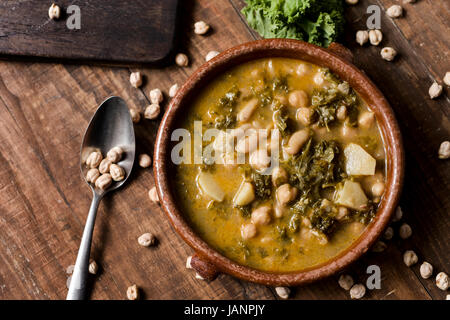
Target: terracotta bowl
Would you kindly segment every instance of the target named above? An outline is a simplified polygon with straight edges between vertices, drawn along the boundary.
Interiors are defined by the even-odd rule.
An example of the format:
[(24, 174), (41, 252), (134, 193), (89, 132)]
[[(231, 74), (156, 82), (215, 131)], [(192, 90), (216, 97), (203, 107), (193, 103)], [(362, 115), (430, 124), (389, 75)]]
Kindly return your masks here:
[[(270, 285), (280, 285), (291, 286), (305, 284), (331, 275), (341, 270), (359, 258), (371, 247), (386, 227), (397, 205), (403, 181), (404, 167), (404, 154), (400, 131), (392, 110), (383, 95), (366, 75), (351, 63), (352, 54), (344, 47), (335, 43), (326, 49), (295, 40), (279, 39), (271, 39), (246, 43), (227, 50), (203, 65), (189, 78), (171, 101), (159, 127), (154, 156), (155, 161), (154, 172), (161, 205), (176, 231), (196, 252), (191, 261), (191, 266), (204, 278), (211, 280), (219, 273), (225, 273), (244, 280)], [(187, 222), (177, 203), (173, 181), (174, 165), (170, 159), (172, 145), (171, 134), (189, 110), (192, 99), (211, 79), (234, 66), (256, 58), (281, 57), (301, 59), (329, 69), (346, 81), (357, 91), (375, 113), (385, 144), (387, 160), (387, 179), (386, 188), (376, 216), (363, 233), (351, 246), (334, 258), (322, 264), (296, 272), (278, 273), (265, 272), (241, 265), (225, 257), (213, 249), (197, 235)]]

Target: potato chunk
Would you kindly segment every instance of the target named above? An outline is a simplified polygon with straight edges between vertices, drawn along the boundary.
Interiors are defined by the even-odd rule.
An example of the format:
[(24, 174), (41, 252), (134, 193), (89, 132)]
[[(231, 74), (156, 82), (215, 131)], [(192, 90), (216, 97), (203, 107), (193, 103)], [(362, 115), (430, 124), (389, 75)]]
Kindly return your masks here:
[(350, 181), (351, 180), (346, 180), (342, 189), (337, 191), (335, 197), (335, 203), (357, 210), (361, 210), (365, 208), (368, 200), (360, 184), (361, 183)]
[(344, 150), (345, 160), (346, 173), (349, 175), (371, 175), (375, 174), (376, 160), (359, 145), (354, 143), (351, 143), (346, 146)]
[(250, 203), (255, 199), (255, 195), (254, 190), (252, 183), (244, 181), (239, 188), (233, 200), (233, 204), (240, 206), (244, 206)]
[(224, 192), (214, 179), (212, 175), (204, 172), (200, 172), (197, 177), (197, 183), (201, 191), (205, 194), (211, 198), (216, 201), (221, 202), (224, 200), (225, 194)]

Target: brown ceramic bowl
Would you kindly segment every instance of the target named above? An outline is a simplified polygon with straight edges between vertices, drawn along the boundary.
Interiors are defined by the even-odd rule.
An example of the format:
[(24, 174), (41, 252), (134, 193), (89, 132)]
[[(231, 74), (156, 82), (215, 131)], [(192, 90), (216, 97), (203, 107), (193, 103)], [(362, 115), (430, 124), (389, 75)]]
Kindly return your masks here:
[[(400, 131), (392, 110), (383, 95), (366, 75), (351, 63), (351, 53), (342, 46), (335, 44), (326, 49), (300, 41), (283, 39), (270, 39), (246, 43), (227, 50), (203, 65), (188, 79), (172, 100), (163, 118), (158, 132), (154, 156), (155, 161), (154, 170), (157, 188), (161, 204), (176, 231), (196, 252), (191, 261), (191, 266), (204, 278), (212, 280), (219, 273), (225, 273), (244, 280), (270, 285), (282, 285), (291, 286), (305, 284), (331, 275), (341, 270), (356, 260), (371, 247), (386, 227), (396, 207), (403, 181), (404, 167), (404, 154)], [(177, 203), (173, 181), (174, 166), (170, 157), (172, 145), (171, 134), (189, 109), (193, 97), (213, 78), (233, 66), (252, 60), (267, 57), (283, 57), (300, 59), (328, 68), (350, 84), (361, 96), (375, 113), (385, 143), (387, 162), (387, 178), (386, 189), (376, 216), (363, 233), (351, 246), (334, 258), (322, 264), (296, 272), (280, 273), (265, 272), (241, 265), (225, 257), (213, 249), (197, 235), (187, 222)]]

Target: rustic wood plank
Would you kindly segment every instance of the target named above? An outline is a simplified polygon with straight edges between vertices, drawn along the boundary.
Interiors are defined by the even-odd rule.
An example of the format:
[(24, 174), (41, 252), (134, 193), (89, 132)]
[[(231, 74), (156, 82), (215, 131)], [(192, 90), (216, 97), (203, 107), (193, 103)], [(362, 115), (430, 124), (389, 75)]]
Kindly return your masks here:
[[(115, 1), (92, 0), (88, 1), (75, 1), (61, 0), (57, 2), (61, 9), (61, 18), (56, 20), (51, 20), (48, 15), (48, 10), (51, 2), (32, 0), (0, 1), (0, 55), (7, 57), (12, 55), (29, 56), (36, 56), (44, 58), (78, 60), (101, 63), (154, 63), (161, 62), (170, 55), (174, 47), (176, 20), (179, 0)], [(76, 5), (79, 9), (80, 28), (72, 30), (67, 27), (68, 16), (65, 11), (72, 5)]]

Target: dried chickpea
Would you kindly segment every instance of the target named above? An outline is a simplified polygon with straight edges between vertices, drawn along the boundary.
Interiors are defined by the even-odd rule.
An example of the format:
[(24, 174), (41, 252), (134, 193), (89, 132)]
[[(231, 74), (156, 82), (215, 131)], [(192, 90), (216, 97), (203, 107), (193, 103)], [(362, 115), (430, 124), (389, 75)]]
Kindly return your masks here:
[(396, 210), (392, 219), (392, 222), (396, 222), (401, 220), (403, 216), (403, 214), (402, 210), (400, 206), (398, 206)]
[(133, 108), (131, 108), (130, 111), (130, 115), (133, 123), (138, 123), (140, 121), (141, 117), (140, 113), (137, 109)]
[(394, 231), (392, 227), (388, 227), (385, 231), (383, 237), (386, 240), (390, 240), (392, 239), (394, 235)]
[(415, 252), (411, 250), (407, 250), (404, 254), (403, 256), (403, 260), (406, 266), (410, 267), (418, 262), (418, 258)]
[(110, 174), (108, 173), (104, 174), (103, 174), (96, 180), (95, 185), (95, 187), (99, 189), (104, 191), (105, 190), (112, 184), (112, 178)]
[(351, 289), (354, 283), (354, 282), (353, 278), (349, 275), (345, 274), (342, 274), (339, 278), (338, 283), (340, 287), (347, 291)]
[(208, 24), (203, 21), (196, 21), (194, 25), (194, 33), (199, 35), (203, 35), (207, 33), (209, 31), (210, 27)]
[(393, 61), (397, 54), (397, 52), (394, 48), (390, 47), (384, 47), (381, 51), (380, 53), (382, 58), (387, 61)]
[(444, 291), (445, 291), (448, 289), (449, 285), (448, 275), (446, 273), (442, 272), (441, 272), (437, 274), (436, 279), (436, 286), (440, 289)]
[(377, 241), (372, 248), (372, 251), (376, 253), (380, 253), (384, 251), (387, 247), (386, 243), (382, 241)]
[(100, 151), (95, 151), (90, 153), (86, 160), (86, 166), (90, 168), (97, 168), (101, 162), (103, 158), (103, 157)]
[(112, 161), (107, 158), (104, 158), (100, 163), (98, 168), (100, 173), (102, 174), (109, 173), (111, 164), (112, 164)]
[(392, 18), (397, 18), (403, 15), (403, 10), (401, 6), (399, 5), (393, 5), (387, 9), (386, 12), (387, 15)]
[(290, 289), (287, 287), (276, 287), (275, 290), (278, 296), (282, 299), (288, 299), (290, 294)]
[(127, 288), (127, 296), (128, 300), (138, 300), (139, 298), (139, 289), (136, 284), (133, 285)]
[(156, 89), (152, 89), (149, 93), (150, 100), (152, 104), (160, 104), (163, 100), (164, 99), (162, 91), (158, 88), (154, 88)]
[(212, 59), (218, 55), (219, 55), (220, 52), (216, 51), (209, 51), (205, 57), (205, 60), (206, 62)]
[(424, 261), (420, 267), (420, 274), (422, 278), (426, 279), (430, 278), (433, 272), (433, 266), (429, 263)]
[(143, 81), (143, 78), (141, 73), (139, 72), (132, 72), (130, 75), (130, 83), (134, 88), (138, 88), (142, 85)]
[(113, 163), (119, 162), (122, 157), (123, 153), (124, 152), (122, 148), (117, 146), (115, 147), (114, 147), (110, 150), (109, 150), (107, 154), (107, 158)]
[(297, 109), (296, 117), (299, 122), (306, 126), (310, 125), (312, 123), (314, 114), (314, 110), (311, 108), (303, 107), (301, 107)]
[(363, 298), (366, 292), (366, 289), (364, 285), (362, 284), (355, 284), (350, 290), (350, 295), (351, 299), (359, 299)]
[(438, 155), (440, 160), (441, 159), (446, 159), (450, 158), (450, 141), (445, 141), (443, 142), (442, 142), (439, 148)]
[(97, 274), (98, 270), (98, 266), (96, 262), (97, 261), (91, 260), (89, 264), (88, 271), (89, 269), (89, 273), (94, 275)]
[(175, 60), (176, 64), (179, 66), (183, 67), (187, 67), (189, 63), (189, 60), (186, 54), (180, 53), (176, 55)]
[(374, 29), (369, 31), (369, 40), (372, 45), (378, 46), (381, 42), (383, 38), (383, 35), (381, 31), (377, 29)]
[(434, 99), (440, 96), (444, 88), (435, 81), (430, 87), (429, 90), (429, 95), (431, 99)]
[(120, 166), (116, 164), (111, 164), (110, 167), (110, 174), (113, 180), (116, 181), (121, 181), (125, 179), (125, 170)]
[(86, 175), (86, 181), (89, 183), (95, 184), (96, 181), (100, 175), (100, 173), (98, 169), (97, 168), (93, 168), (89, 170), (88, 171)]
[(357, 4), (359, 0), (345, 0), (346, 4), (353, 5)]
[(298, 191), (298, 189), (294, 187), (292, 187), (287, 183), (286, 183), (277, 188), (276, 193), (276, 198), (278, 202), (282, 205), (283, 205), (287, 204), (295, 199), (297, 195)]
[(148, 247), (154, 245), (156, 242), (156, 237), (151, 233), (143, 233), (138, 239), (139, 246), (140, 245), (144, 247)]
[(159, 197), (157, 193), (156, 187), (154, 187), (150, 189), (148, 193), (150, 200), (155, 203), (159, 204)]
[(140, 155), (139, 156), (139, 164), (142, 168), (146, 168), (152, 165), (152, 161), (151, 157), (147, 154), (142, 154)]
[(443, 79), (443, 82), (448, 86), (450, 86), (450, 71), (447, 71)]
[(412, 230), (410, 226), (407, 224), (405, 223), (401, 225), (399, 229), (399, 235), (402, 239), (406, 239), (410, 237), (412, 234)]
[(169, 97), (174, 97), (179, 89), (179, 88), (178, 84), (174, 84), (170, 87), (169, 92)]
[(160, 108), (159, 104), (151, 104), (145, 109), (144, 116), (145, 118), (151, 120), (155, 119), (159, 116), (160, 112)]
[(368, 42), (369, 38), (369, 32), (366, 30), (360, 30), (356, 32), (356, 42), (361, 46)]
[(55, 20), (60, 18), (61, 10), (59, 6), (54, 3), (49, 7), (48, 14), (50, 19)]

